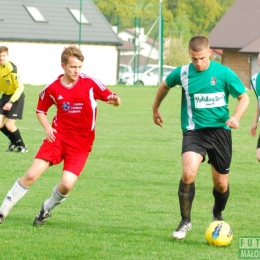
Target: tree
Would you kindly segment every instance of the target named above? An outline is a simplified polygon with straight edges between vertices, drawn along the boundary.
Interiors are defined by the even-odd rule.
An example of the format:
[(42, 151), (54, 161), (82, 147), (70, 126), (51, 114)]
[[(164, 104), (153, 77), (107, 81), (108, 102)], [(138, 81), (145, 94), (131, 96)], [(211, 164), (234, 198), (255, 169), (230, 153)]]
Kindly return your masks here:
[[(163, 0), (164, 31), (165, 37), (168, 37), (171, 33), (173, 25), (179, 27), (180, 23), (176, 21), (185, 17), (185, 24), (188, 18), (189, 26), (185, 26), (185, 30), (189, 30), (191, 35), (201, 34), (207, 35), (227, 10), (236, 0)], [(159, 0), (112, 0), (108, 1), (102, 0), (92, 0), (110, 23), (112, 25), (117, 25), (120, 30), (126, 28), (134, 28), (134, 17), (138, 18), (141, 22), (141, 26), (145, 28), (145, 32), (147, 32), (158, 16), (159, 12)], [(152, 34), (155, 35), (155, 30)]]
[(185, 14), (175, 18), (175, 21), (170, 28), (170, 31), (169, 36), (172, 38), (178, 38), (184, 43), (188, 42), (189, 40), (192, 36), (190, 32), (189, 21), (188, 16)]
[(221, 16), (222, 17), (231, 6), (235, 1), (236, 0), (217, 0), (217, 1), (220, 5), (222, 7)]
[(192, 35), (200, 35), (202, 34), (207, 35), (212, 28), (213, 28), (216, 23), (216, 21), (220, 19), (222, 9), (217, 0), (181, 0), (183, 1), (178, 1), (177, 8), (173, 11), (174, 17), (180, 17), (184, 15), (188, 15), (190, 31)]
[(186, 46), (185, 47), (181, 39), (177, 38), (169, 38), (168, 41), (168, 43), (165, 48), (165, 53), (164, 64), (177, 67), (190, 62), (190, 57), (188, 51), (188, 47), (185, 43)]
[[(155, 22), (159, 15), (159, 0), (124, 0), (123, 2), (119, 0), (113, 0), (113, 2), (110, 2), (102, 0), (94, 0), (94, 2), (101, 12), (112, 25), (117, 25), (119, 28), (119, 30), (126, 28), (134, 28), (134, 21), (138, 20), (138, 27), (145, 27), (145, 33), (147, 33)], [(164, 27), (164, 31), (167, 36), (169, 33), (169, 29), (173, 21), (173, 16), (171, 11), (167, 9), (168, 8), (163, 4)], [(156, 34), (158, 26), (157, 24), (157, 28), (153, 30), (151, 35), (152, 37)]]
[(222, 7), (224, 11), (228, 11), (226, 10), (236, 1), (234, 0), (217, 0), (217, 1)]

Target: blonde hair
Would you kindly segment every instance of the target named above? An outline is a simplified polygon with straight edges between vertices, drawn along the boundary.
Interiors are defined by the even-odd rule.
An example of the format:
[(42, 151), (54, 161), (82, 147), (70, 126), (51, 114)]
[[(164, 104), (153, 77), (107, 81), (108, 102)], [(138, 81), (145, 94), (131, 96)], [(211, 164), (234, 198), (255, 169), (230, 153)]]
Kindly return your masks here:
[(84, 57), (80, 49), (75, 46), (71, 46), (64, 48), (64, 49), (61, 55), (61, 62), (65, 64), (67, 64), (70, 57), (75, 57), (79, 60), (83, 62), (84, 61)]

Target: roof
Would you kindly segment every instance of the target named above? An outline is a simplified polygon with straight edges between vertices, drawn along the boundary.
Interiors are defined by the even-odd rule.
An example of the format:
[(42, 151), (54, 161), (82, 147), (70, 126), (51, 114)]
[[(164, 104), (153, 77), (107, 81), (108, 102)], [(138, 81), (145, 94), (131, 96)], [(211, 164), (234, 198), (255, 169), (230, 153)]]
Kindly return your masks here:
[[(121, 41), (108, 22), (91, 0), (83, 0), (79, 1), (73, 0), (12, 0), (0, 0), (0, 40), (5, 41), (41, 42), (64, 43), (71, 43), (94, 44), (117, 45), (122, 45)], [(37, 7), (47, 22), (35, 22), (29, 14), (25, 7)], [(82, 10), (82, 14), (86, 17), (89, 22), (89, 24), (78, 23), (68, 9), (75, 9)]]
[[(124, 32), (128, 33), (134, 37), (135, 35), (137, 36), (142, 35), (142, 34), (138, 32), (138, 29), (135, 33), (135, 30), (131, 28), (127, 28), (118, 33)], [(156, 40), (151, 38), (152, 37), (147, 36), (146, 41), (146, 43), (150, 43), (148, 44), (153, 45), (157, 47), (159, 46), (159, 44)]]
[(258, 38), (250, 43), (240, 50), (240, 52), (252, 53), (256, 53), (260, 52), (260, 35), (259, 38)]
[(260, 51), (260, 29), (260, 0), (236, 0), (234, 3), (217, 24), (210, 33), (208, 37), (212, 48), (231, 49), (236, 49), (241, 52), (252, 52), (252, 53)]
[(122, 40), (123, 44), (120, 48), (120, 50), (125, 51), (134, 51), (135, 47), (134, 49), (134, 44), (131, 42), (126, 41)]

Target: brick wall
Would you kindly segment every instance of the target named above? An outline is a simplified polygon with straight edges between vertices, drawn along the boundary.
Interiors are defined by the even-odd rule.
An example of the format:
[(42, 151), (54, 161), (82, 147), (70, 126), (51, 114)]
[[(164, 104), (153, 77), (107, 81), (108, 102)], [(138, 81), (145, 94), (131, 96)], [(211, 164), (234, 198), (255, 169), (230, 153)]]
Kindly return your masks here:
[(239, 77), (242, 81), (247, 89), (251, 89), (250, 88), (251, 66), (248, 54), (242, 54), (237, 51), (225, 50), (223, 50), (222, 63), (222, 64), (227, 66), (231, 68)]

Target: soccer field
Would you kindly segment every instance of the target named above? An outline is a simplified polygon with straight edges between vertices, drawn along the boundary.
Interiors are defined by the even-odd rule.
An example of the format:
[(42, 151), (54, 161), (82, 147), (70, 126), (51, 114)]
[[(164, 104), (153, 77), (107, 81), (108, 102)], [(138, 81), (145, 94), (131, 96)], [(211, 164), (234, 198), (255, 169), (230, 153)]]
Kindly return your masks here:
[[(255, 150), (257, 139), (250, 136), (250, 129), (254, 116), (256, 98), (252, 90), (248, 92), (251, 101), (250, 106), (240, 123), (240, 129), (232, 130), (233, 140), (233, 157), (230, 174), (230, 187), (231, 195), (223, 215), (225, 220), (232, 227), (234, 235), (232, 243), (227, 248), (219, 248), (207, 245), (204, 236), (205, 229), (212, 220), (211, 209), (213, 205), (212, 183), (209, 165), (205, 161), (201, 166), (196, 181), (196, 193), (192, 211), (192, 229), (184, 241), (174, 241), (171, 232), (179, 225), (180, 217), (177, 193), (181, 172), (181, 147), (182, 135), (180, 127), (180, 106), (181, 88), (172, 89), (161, 106), (161, 111), (164, 122), (162, 129), (155, 125), (152, 118), (152, 105), (157, 87), (141, 87), (111, 86), (110, 89), (114, 91), (121, 97), (122, 103), (118, 108), (98, 101), (98, 112), (96, 128), (96, 138), (91, 155), (82, 174), (68, 198), (63, 204), (52, 211), (52, 217), (47, 220), (45, 226), (37, 228), (31, 225), (43, 201), (50, 196), (53, 188), (61, 178), (62, 165), (50, 167), (30, 189), (26, 196), (14, 207), (0, 229), (1, 246), (0, 259), (9, 260), (23, 259), (52, 260), (72, 260), (76, 259), (89, 260), (187, 260), (238, 260), (238, 237), (243, 236), (260, 236), (260, 228), (258, 221), (260, 215), (258, 186), (260, 166), (255, 157)], [(34, 115), (39, 93), (44, 86), (26, 86), (25, 92), (26, 96), (25, 104), (24, 119), (16, 123), (29, 150), (27, 154), (5, 153), (9, 141), (1, 134), (0, 151), (2, 150), (0, 203), (17, 178), (24, 174), (30, 165), (45, 133)], [(237, 103), (231, 96), (230, 101), (231, 115)], [(48, 114), (52, 118), (53, 110)]]

